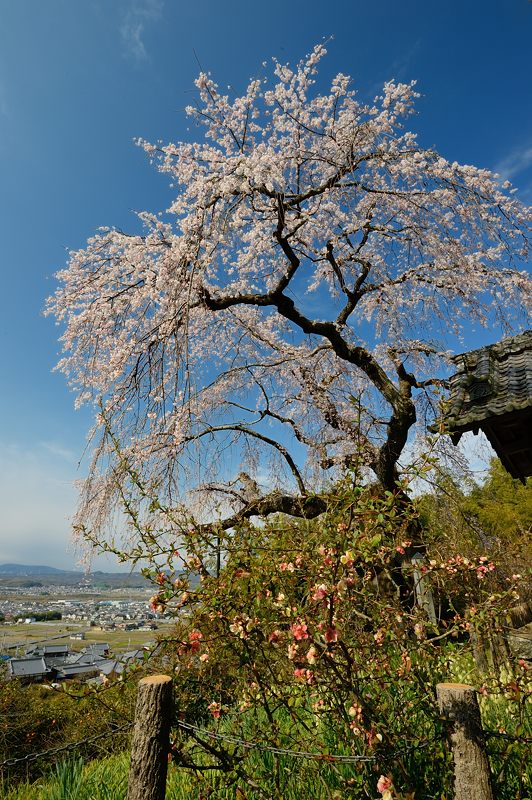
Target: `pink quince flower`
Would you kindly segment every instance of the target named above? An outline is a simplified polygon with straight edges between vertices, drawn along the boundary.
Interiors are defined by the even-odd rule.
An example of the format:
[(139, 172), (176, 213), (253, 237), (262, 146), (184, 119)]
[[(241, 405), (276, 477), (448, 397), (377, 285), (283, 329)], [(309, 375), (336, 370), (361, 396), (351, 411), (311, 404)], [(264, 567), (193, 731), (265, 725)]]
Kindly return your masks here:
[(315, 601), (320, 601), (326, 598), (328, 593), (326, 584), (321, 584), (315, 587), (311, 598)]
[(201, 642), (203, 638), (203, 634), (199, 630), (195, 629), (190, 632), (188, 639), (189, 639), (189, 645), (191, 652), (196, 653), (201, 649)]
[(379, 629), (373, 636), (373, 637), (375, 641), (378, 646), (382, 645), (383, 642), (385, 638), (385, 632), (383, 629)]
[(291, 562), (281, 562), (279, 565), (279, 570), (283, 572), (285, 571), (294, 572), (295, 568), (293, 563)]
[(220, 717), (221, 713), (221, 704), (213, 701), (207, 707), (210, 711), (212, 715), (216, 719)]
[(332, 627), (328, 627), (325, 633), (325, 641), (328, 643), (332, 643), (337, 642), (338, 638), (338, 632), (336, 628)]
[(384, 797), (387, 792), (389, 797), (391, 797), (391, 791), (393, 788), (393, 783), (392, 779), (387, 776), (381, 775), (377, 783), (377, 789)]
[(353, 551), (347, 550), (340, 558), (341, 563), (346, 566), (350, 567), (353, 565), (354, 561), (354, 556), (352, 552)]
[(314, 682), (314, 674), (311, 670), (302, 668), (297, 668), (293, 670), (293, 674), (296, 680), (303, 681), (310, 685)]
[(296, 641), (300, 641), (308, 638), (308, 629), (306, 623), (294, 623), (291, 627), (291, 631), (293, 636)]
[(298, 649), (296, 644), (289, 644), (287, 653), (289, 660), (293, 660), (296, 656), (298, 652)]
[(344, 522), (339, 522), (337, 526), (337, 531), (340, 532), (344, 532), (348, 530), (348, 525)]

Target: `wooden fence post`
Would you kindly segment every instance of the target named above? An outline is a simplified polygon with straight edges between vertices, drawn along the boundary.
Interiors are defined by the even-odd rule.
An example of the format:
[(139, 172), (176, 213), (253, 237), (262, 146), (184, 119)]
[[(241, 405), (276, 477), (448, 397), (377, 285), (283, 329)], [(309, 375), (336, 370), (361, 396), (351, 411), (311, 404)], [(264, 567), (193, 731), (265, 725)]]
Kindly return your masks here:
[(475, 689), (471, 686), (463, 684), (441, 683), (436, 686), (437, 697), (441, 713), (451, 724), (451, 740), (454, 763), (454, 800), (493, 800), (490, 777), (489, 763), (485, 747), (480, 712)]
[(135, 715), (135, 722), (132, 743), (127, 800), (165, 800), (169, 745), (169, 737), (172, 708), (172, 679), (164, 675), (156, 675), (144, 678), (139, 681)]
[(415, 597), (417, 605), (423, 609), (432, 623), (437, 626), (437, 620), (432, 592), (430, 587), (423, 575), (421, 567), (425, 559), (422, 553), (417, 552), (413, 556), (411, 560), (413, 567)]

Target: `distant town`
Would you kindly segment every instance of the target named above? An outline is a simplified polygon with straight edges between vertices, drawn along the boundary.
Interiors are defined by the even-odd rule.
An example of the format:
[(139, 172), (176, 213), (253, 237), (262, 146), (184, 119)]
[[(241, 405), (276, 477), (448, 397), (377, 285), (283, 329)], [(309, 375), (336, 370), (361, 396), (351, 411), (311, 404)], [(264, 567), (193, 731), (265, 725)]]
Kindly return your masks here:
[[(33, 567), (22, 565), (0, 565), (0, 658), (3, 665), (1, 680), (17, 679), (24, 683), (41, 682), (51, 684), (68, 680), (104, 682), (119, 675), (134, 663), (144, 660), (155, 644), (158, 629), (172, 621), (170, 616), (157, 613), (150, 606), (149, 600), (153, 590), (148, 581), (137, 575), (134, 580), (128, 575), (99, 573), (96, 586), (92, 576), (81, 573), (69, 573), (46, 567)], [(62, 583), (66, 575), (69, 583)]]

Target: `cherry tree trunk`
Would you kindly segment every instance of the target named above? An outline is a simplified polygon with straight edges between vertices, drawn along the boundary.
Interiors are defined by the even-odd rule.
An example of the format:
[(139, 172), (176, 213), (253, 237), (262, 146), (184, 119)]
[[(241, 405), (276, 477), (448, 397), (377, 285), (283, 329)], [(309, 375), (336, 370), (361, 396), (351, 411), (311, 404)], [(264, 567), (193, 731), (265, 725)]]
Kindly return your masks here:
[(165, 800), (166, 785), (172, 700), (172, 679), (164, 675), (157, 675), (140, 679), (135, 714), (135, 724), (132, 743), (127, 800)]
[(443, 683), (437, 685), (436, 690), (440, 711), (451, 724), (450, 738), (453, 752), (454, 766), (454, 800), (494, 800), (491, 787), (489, 763), (485, 748), (480, 712), (475, 689), (471, 686), (463, 684)]

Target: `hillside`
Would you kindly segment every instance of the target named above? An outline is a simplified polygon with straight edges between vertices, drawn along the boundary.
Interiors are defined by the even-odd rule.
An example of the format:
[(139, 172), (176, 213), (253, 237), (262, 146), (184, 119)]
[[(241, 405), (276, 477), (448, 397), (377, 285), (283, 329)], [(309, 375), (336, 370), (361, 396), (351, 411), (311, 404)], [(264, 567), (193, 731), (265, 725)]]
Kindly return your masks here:
[[(9, 563), (7, 564), (0, 564), (0, 575), (24, 576), (33, 575), (66, 574), (71, 574), (76, 571), (70, 571), (57, 568), (46, 565), (35, 565), (15, 564)], [(80, 575), (82, 573), (76, 573)]]

